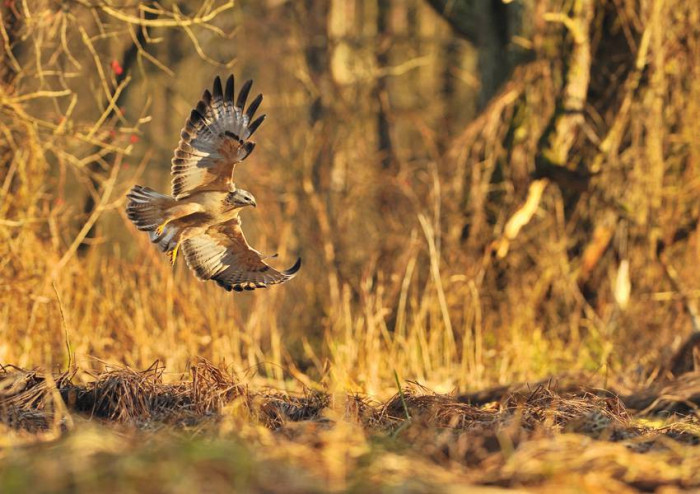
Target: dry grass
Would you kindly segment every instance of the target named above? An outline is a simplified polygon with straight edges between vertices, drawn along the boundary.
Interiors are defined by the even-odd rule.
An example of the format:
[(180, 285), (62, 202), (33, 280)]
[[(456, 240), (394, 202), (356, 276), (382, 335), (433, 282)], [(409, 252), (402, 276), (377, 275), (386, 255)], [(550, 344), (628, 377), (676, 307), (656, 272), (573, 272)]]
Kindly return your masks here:
[[(86, 384), (74, 384), (77, 372), (57, 376), (6, 368), (0, 378), (0, 421), (11, 444), (28, 443), (8, 456), (0, 469), (0, 485), (6, 490), (38, 464), (42, 485), (89, 492), (91, 475), (122, 478), (125, 488), (147, 489), (167, 479), (167, 473), (156, 465), (171, 461), (173, 469), (193, 460), (182, 480), (184, 485), (214, 474), (212, 490), (218, 492), (240, 482), (253, 491), (278, 492), (381, 487), (428, 491), (463, 482), (471, 484), (552, 488), (565, 484), (571, 488), (618, 490), (649, 490), (665, 486), (700, 487), (696, 450), (700, 435), (695, 414), (660, 420), (656, 409), (630, 409), (622, 403), (639, 401), (637, 395), (620, 398), (612, 392), (569, 383), (562, 392), (551, 382), (502, 393), (502, 398), (479, 406), (468, 404), (464, 396), (437, 394), (417, 384), (409, 384), (385, 403), (375, 403), (357, 396), (311, 392), (294, 395), (271, 390), (251, 391), (226, 371), (202, 360), (193, 365), (188, 379), (164, 384), (161, 366), (155, 364), (144, 372), (122, 369), (95, 374)], [(52, 435), (63, 437), (51, 448), (68, 455), (80, 455), (82, 465), (69, 456), (57, 471), (61, 457), (37, 445), (35, 440)], [(673, 384), (679, 389), (675, 403), (699, 405), (698, 389)], [(131, 458), (144, 472), (135, 475), (123, 458)]]
[[(684, 0), (544, 1), (509, 2), (532, 8), (533, 30), (512, 41), (527, 51), (527, 59), (486, 106), (477, 110), (479, 48), (454, 38), (446, 23), (421, 0), (377, 4), (375, 0), (290, 2), (204, 1), (193, 11), (176, 2), (4, 2), (0, 10), (0, 363), (0, 491), (95, 491), (112, 482), (115, 491), (191, 492), (208, 481), (212, 491), (308, 492), (333, 490), (454, 491), (463, 483), (494, 487), (625, 491), (699, 487), (696, 412), (699, 405), (696, 335), (672, 358), (690, 331), (698, 332), (698, 190), (700, 182), (700, 6)], [(251, 243), (263, 253), (279, 252), (281, 265), (298, 254), (305, 258), (301, 274), (290, 283), (266, 292), (231, 296), (212, 284), (199, 284), (182, 264), (173, 269), (124, 218), (124, 193), (136, 182), (166, 190), (170, 157), (184, 118), (214, 75), (230, 72), (255, 79), (269, 117), (258, 133), (256, 151), (237, 171), (236, 181), (254, 193), (260, 206), (242, 217)], [(377, 5), (388, 8), (382, 33)]]
[[(630, 4), (638, 19), (619, 15), (609, 4), (596, 13), (615, 26), (613, 38), (620, 73), (609, 73), (605, 46), (590, 47), (601, 62), (593, 65), (587, 121), (569, 151), (576, 167), (602, 166), (583, 193), (551, 180), (529, 195), (533, 163), (544, 153), (539, 142), (555, 113), (558, 80), (551, 63), (568, 54), (544, 48), (476, 118), (466, 109), (446, 129), (441, 122), (446, 107), (473, 108), (474, 91), (466, 86), (445, 100), (439, 92), (446, 62), (437, 53), (453, 39), (433, 11), (418, 2), (421, 35), (412, 44), (408, 25), (389, 50), (392, 75), (385, 82), (395, 101), (389, 107), (396, 167), (383, 169), (376, 141), (375, 61), (363, 68), (350, 64), (372, 59), (373, 37), (354, 37), (353, 27), (333, 10), (329, 48), (333, 64), (316, 73), (308, 64), (304, 17), (281, 7), (246, 7), (234, 12), (217, 10), (228, 2), (208, 3), (188, 26), (172, 25), (173, 13), (161, 11), (149, 34), (120, 16), (86, 4), (40, 16), (16, 33), (21, 67), (2, 87), (3, 154), (0, 258), (0, 361), (23, 366), (66, 367), (73, 355), (85, 367), (99, 361), (142, 368), (158, 358), (169, 371), (182, 371), (196, 355), (229, 362), (236, 373), (257, 372), (278, 382), (294, 377), (309, 386), (325, 380), (354, 391), (384, 394), (393, 386), (394, 372), (441, 391), (479, 389), (491, 384), (538, 379), (570, 369), (594, 370), (635, 387), (652, 378), (691, 326), (685, 312), (696, 304), (696, 271), (676, 267), (691, 264), (696, 254), (697, 96), (696, 36), (689, 19), (657, 32), (649, 10)], [(235, 62), (238, 78), (254, 76), (270, 117), (261, 130), (255, 154), (239, 169), (237, 181), (255, 192), (261, 207), (243, 217), (252, 243), (264, 253), (280, 253), (280, 264), (300, 253), (305, 272), (289, 286), (260, 295), (229, 296), (210, 284), (199, 284), (182, 265), (174, 271), (123, 218), (123, 193), (136, 181), (166, 188), (167, 165), (180, 125), (204, 86)], [(661, 48), (670, 68), (661, 89), (649, 87), (652, 51)], [(269, 30), (278, 34), (236, 50), (219, 40)], [(665, 113), (655, 116), (648, 110), (659, 90), (664, 95)], [(323, 119), (311, 123), (309, 113), (317, 96), (322, 99)], [(694, 19), (698, 12), (683, 3), (668, 12)], [(472, 64), (473, 50), (459, 41), (460, 63)], [(548, 23), (541, 36), (562, 36), (559, 23)], [(111, 62), (123, 63), (135, 49), (132, 65), (119, 75)], [(280, 63), (262, 64), (263, 53), (274, 53)], [(655, 44), (637, 44), (641, 37), (654, 35)], [(118, 89), (121, 113), (111, 113)], [(649, 158), (660, 146), (665, 162)], [(658, 126), (654, 141), (642, 137)], [(198, 56), (177, 58), (178, 49)]]

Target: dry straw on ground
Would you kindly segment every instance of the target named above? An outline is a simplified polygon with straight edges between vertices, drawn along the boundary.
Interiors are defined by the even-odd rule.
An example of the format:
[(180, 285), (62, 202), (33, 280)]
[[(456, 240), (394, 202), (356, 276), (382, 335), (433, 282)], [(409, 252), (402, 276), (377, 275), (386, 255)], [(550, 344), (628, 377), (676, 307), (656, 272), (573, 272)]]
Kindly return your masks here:
[[(87, 418), (143, 434), (166, 427), (187, 437), (227, 437), (234, 428), (237, 436), (252, 438), (265, 444), (275, 444), (277, 459), (304, 458), (292, 467), (302, 471), (332, 468), (319, 459), (355, 444), (357, 457), (349, 464), (340, 484), (372, 476), (362, 470), (364, 455), (389, 461), (392, 450), (401, 451), (405, 462), (427, 461), (439, 468), (454, 470), (446, 479), (477, 484), (511, 486), (553, 486), (567, 476), (572, 483), (579, 476), (589, 476), (597, 482), (612, 481), (614, 486), (647, 489), (663, 486), (700, 487), (700, 477), (692, 467), (700, 434), (694, 413), (686, 414), (699, 405), (695, 374), (665, 384), (678, 390), (673, 398), (665, 390), (651, 389), (622, 398), (612, 392), (569, 382), (560, 390), (554, 381), (492, 393), (500, 399), (472, 405), (473, 397), (438, 394), (411, 382), (385, 403), (374, 403), (355, 395), (331, 395), (317, 391), (295, 396), (277, 391), (252, 391), (227, 371), (201, 359), (192, 366), (188, 378), (171, 383), (163, 382), (162, 366), (157, 363), (142, 372), (122, 368), (93, 375), (85, 384), (73, 384), (77, 373), (54, 375), (6, 367), (0, 376), (0, 421), (7, 432), (55, 433), (59, 436), (80, 436)], [(687, 413), (660, 427), (659, 414), (666, 419), (672, 401)], [(650, 399), (652, 394), (667, 407), (626, 408)], [(393, 472), (406, 481), (409, 471)]]

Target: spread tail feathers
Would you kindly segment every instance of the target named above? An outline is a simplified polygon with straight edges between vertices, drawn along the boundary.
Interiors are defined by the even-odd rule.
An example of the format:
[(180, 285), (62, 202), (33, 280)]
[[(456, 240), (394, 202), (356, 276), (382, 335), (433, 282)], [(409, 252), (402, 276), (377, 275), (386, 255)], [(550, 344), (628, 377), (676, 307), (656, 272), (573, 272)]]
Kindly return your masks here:
[(127, 216), (135, 225), (139, 230), (146, 231), (150, 231), (154, 230), (165, 221), (165, 210), (175, 201), (171, 197), (157, 192), (149, 188), (135, 185), (127, 195), (129, 201), (126, 208)]
[(157, 243), (158, 247), (164, 252), (172, 250), (176, 243), (178, 228), (170, 222), (160, 233), (155, 230), (166, 221), (166, 210), (175, 203), (175, 199), (170, 196), (159, 193), (147, 187), (135, 185), (127, 195), (128, 201), (126, 209), (127, 216), (139, 230), (149, 232), (149, 237), (152, 242)]

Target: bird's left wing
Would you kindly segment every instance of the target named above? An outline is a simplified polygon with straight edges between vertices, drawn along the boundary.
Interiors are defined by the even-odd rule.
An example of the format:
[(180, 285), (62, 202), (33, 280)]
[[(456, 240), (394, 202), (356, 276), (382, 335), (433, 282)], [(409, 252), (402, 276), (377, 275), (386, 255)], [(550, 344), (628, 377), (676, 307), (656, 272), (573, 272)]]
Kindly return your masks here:
[(264, 262), (262, 255), (248, 244), (240, 226), (240, 220), (236, 219), (228, 222), (213, 226), (207, 229), (206, 233), (194, 237), (184, 241), (182, 247), (187, 264), (195, 273), (197, 277), (203, 280), (213, 280), (228, 291), (252, 290), (286, 282), (295, 276), (301, 265), (300, 257), (293, 266), (283, 271), (278, 271)]
[(183, 128), (178, 146), (175, 150), (171, 168), (172, 180), (172, 194), (177, 199), (181, 199), (199, 191), (225, 191), (231, 188), (233, 170), (236, 164), (244, 160), (253, 150), (255, 143), (249, 140), (266, 116), (264, 114), (253, 121), (254, 114), (262, 101), (262, 95), (258, 95), (244, 111), (247, 98), (253, 81), (244, 83), (234, 103), (234, 79), (232, 74), (226, 82), (224, 90), (219, 76), (215, 79), (212, 92), (206, 90), (196, 107), (192, 111)]

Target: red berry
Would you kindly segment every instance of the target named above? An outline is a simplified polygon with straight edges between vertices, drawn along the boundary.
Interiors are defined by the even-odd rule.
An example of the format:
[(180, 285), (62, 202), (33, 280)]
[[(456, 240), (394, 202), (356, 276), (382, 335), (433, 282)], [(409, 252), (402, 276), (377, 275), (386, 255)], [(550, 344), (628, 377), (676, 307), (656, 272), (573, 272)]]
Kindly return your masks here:
[(110, 65), (113, 72), (118, 76), (122, 74), (123, 73), (123, 69), (119, 62), (116, 60), (112, 60)]

